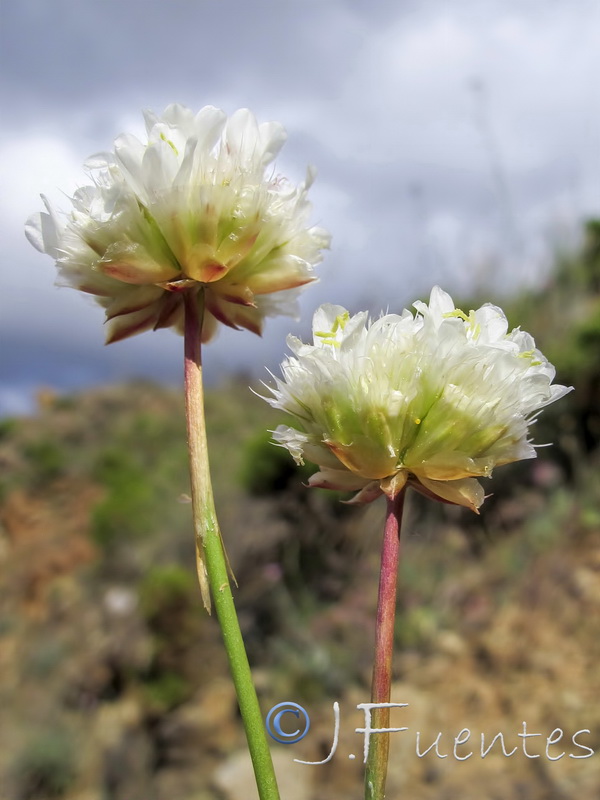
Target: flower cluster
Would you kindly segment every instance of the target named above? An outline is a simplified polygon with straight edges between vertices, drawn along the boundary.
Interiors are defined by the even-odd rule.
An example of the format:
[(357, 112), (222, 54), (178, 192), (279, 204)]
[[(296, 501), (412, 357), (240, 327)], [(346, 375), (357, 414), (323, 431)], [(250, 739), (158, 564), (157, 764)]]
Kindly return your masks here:
[(319, 466), (319, 471), (309, 479), (312, 486), (343, 490), (358, 490), (353, 502), (368, 502), (383, 493), (392, 498), (407, 484), (433, 498), (477, 510), (485, 498), (477, 477), (489, 477), (495, 466), (537, 455), (528, 437), (528, 428), (539, 410), (571, 391), (567, 386), (551, 385), (555, 370), (538, 350), (532, 337), (518, 328), (509, 333), (506, 317), (499, 308), (488, 304), (467, 314), (456, 308), (449, 294), (434, 286), (429, 303), (415, 302), (416, 313), (388, 314), (371, 323), (365, 311), (352, 316), (342, 306), (322, 305), (314, 315), (312, 346), (290, 336), (287, 343), (294, 354), (282, 364), (283, 380), (277, 379), (268, 403), (294, 417), (294, 427), (279, 426), (273, 435), (276, 442), (288, 449), (299, 464), (305, 457)]
[(172, 327), (183, 330), (183, 291), (203, 288), (205, 307), (203, 339), (208, 340), (219, 322), (260, 334), (265, 315), (295, 314), (297, 289), (314, 280), (313, 271), (330, 239), (322, 228), (306, 225), (311, 208), (306, 196), (314, 175), (309, 169), (306, 182), (294, 188), (269, 167), (285, 141), (285, 130), (277, 123), (258, 124), (252, 113), (242, 108), (228, 119), (224, 112), (209, 105), (196, 114), (181, 105), (170, 105), (161, 117), (146, 112), (147, 144), (126, 133), (115, 139), (114, 152), (95, 155), (85, 165), (94, 184), (78, 189), (72, 199), (72, 209), (63, 222), (44, 199), (48, 211), (31, 217), (25, 230), (32, 244), (56, 260), (61, 282), (93, 295), (106, 310), (109, 343), (149, 329)]

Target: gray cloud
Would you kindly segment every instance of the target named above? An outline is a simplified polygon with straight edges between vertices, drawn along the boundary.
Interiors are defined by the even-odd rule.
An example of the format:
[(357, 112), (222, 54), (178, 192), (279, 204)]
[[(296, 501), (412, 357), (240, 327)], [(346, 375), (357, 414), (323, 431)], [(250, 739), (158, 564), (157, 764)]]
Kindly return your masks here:
[[(208, 0), (151, 1), (23, 0), (3, 6), (3, 108), (8, 109), (0, 142), (5, 192), (0, 201), (0, 232), (4, 246), (0, 308), (1, 368), (0, 408), (18, 408), (39, 382), (66, 388), (137, 373), (178, 381), (180, 342), (172, 335), (149, 334), (109, 348), (102, 347), (102, 312), (70, 291), (56, 290), (52, 262), (28, 246), (22, 233), (25, 217), (40, 208), (39, 191), (66, 207), (59, 190), (69, 192), (86, 180), (80, 165), (91, 152), (108, 149), (120, 130), (141, 131), (141, 107), (161, 108), (176, 100), (197, 108), (210, 102), (228, 110), (249, 105), (261, 119), (281, 119), (290, 134), (277, 168), (299, 181), (308, 162), (318, 166), (319, 177), (311, 192), (316, 220), (333, 231), (333, 248), (320, 270), (321, 282), (302, 296), (303, 321), (271, 320), (263, 340), (225, 330), (206, 357), (210, 374), (273, 365), (283, 356), (285, 332), (307, 333), (313, 308), (321, 301), (342, 302), (352, 308), (406, 305), (436, 282), (463, 293), (486, 281), (499, 293), (540, 278), (555, 238), (572, 234), (580, 217), (598, 211), (600, 112), (594, 93), (600, 62), (595, 36), (600, 20), (597, 2), (465, 2), (451, 6), (442, 2), (263, 0), (251, 3)], [(484, 91), (472, 91), (476, 80)]]

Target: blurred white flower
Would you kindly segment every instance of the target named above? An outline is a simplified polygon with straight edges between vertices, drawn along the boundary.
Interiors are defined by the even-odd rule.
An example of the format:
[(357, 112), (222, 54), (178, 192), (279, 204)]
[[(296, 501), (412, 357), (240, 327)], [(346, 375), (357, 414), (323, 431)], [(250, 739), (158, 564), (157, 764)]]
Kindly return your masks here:
[(62, 283), (93, 295), (106, 310), (108, 343), (150, 329), (172, 327), (183, 330), (182, 290), (205, 287), (204, 341), (211, 337), (218, 322), (260, 334), (265, 315), (297, 313), (296, 296), (300, 287), (314, 280), (313, 267), (322, 260), (321, 250), (329, 245), (329, 235), (321, 228), (307, 224), (311, 208), (306, 195), (314, 176), (309, 169), (306, 182), (294, 188), (269, 167), (285, 141), (285, 131), (277, 122), (258, 124), (251, 112), (242, 108), (228, 119), (224, 112), (209, 105), (196, 114), (181, 105), (168, 106), (161, 118), (146, 111), (147, 144), (126, 133), (115, 139), (114, 152), (95, 155), (84, 165), (94, 184), (79, 189), (72, 199), (72, 209), (63, 222), (44, 199), (47, 210), (29, 219), (25, 232), (34, 246), (55, 258)]
[(315, 311), (312, 346), (290, 336), (287, 343), (294, 354), (282, 364), (283, 381), (278, 378), (267, 402), (294, 417), (293, 427), (279, 426), (274, 433), (275, 442), (286, 447), (299, 464), (305, 458), (319, 465), (319, 471), (310, 478), (309, 485), (340, 490), (359, 490), (352, 502), (367, 502), (384, 493), (392, 499), (407, 483), (429, 497), (477, 510), (485, 498), (477, 477), (489, 477), (495, 466), (537, 455), (527, 431), (539, 410), (571, 391), (569, 387), (551, 384), (556, 371), (536, 348), (532, 336), (517, 329), (509, 333), (506, 317), (498, 307), (487, 304), (467, 315), (455, 307), (449, 295), (435, 286), (428, 304), (415, 302), (416, 316), (405, 309), (401, 315), (386, 315), (371, 323), (365, 311), (352, 316), (343, 307), (326, 304)]

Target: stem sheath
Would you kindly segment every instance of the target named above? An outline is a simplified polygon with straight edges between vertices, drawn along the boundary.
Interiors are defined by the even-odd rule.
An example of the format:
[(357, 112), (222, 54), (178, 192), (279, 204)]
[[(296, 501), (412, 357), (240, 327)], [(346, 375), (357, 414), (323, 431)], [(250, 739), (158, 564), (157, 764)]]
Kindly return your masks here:
[[(387, 510), (382, 549), (376, 626), (375, 649), (372, 682), (371, 702), (375, 704), (390, 703), (396, 600), (397, 579), (400, 551), (400, 532), (405, 492), (404, 488), (393, 500), (387, 499)], [(376, 733), (370, 738), (365, 777), (365, 800), (382, 800), (385, 796), (389, 748), (389, 733)], [(372, 727), (376, 729), (389, 728), (390, 708), (374, 708), (372, 715)]]
[(217, 617), (221, 629), (252, 761), (260, 800), (279, 800), (279, 793), (262, 717), (236, 612), (229, 579), (227, 562), (216, 515), (210, 477), (207, 441), (205, 424), (201, 352), (201, 336), (204, 307), (203, 290), (185, 292), (185, 383), (186, 411), (194, 529), (196, 541), (198, 573), (205, 607), (210, 611), (210, 594), (213, 599)]

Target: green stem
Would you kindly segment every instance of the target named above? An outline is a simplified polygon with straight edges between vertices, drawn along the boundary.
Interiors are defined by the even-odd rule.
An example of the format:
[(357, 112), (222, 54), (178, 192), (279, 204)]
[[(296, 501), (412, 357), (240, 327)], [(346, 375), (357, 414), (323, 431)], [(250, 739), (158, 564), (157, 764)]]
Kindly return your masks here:
[[(387, 499), (387, 511), (382, 550), (376, 628), (374, 662), (372, 680), (371, 702), (377, 704), (390, 703), (396, 603), (396, 593), (400, 548), (400, 532), (405, 490), (402, 490), (393, 500)], [(389, 748), (389, 733), (374, 733), (370, 739), (365, 776), (365, 800), (382, 800), (385, 796)], [(390, 708), (375, 708), (372, 713), (372, 727), (378, 729), (389, 728)]]
[(185, 292), (185, 390), (193, 517), (198, 559), (198, 570), (204, 603), (209, 613), (211, 593), (222, 633), (255, 774), (260, 800), (279, 800), (279, 793), (263, 721), (235, 608), (228, 573), (228, 564), (222, 541), (215, 510), (210, 477), (204, 410), (201, 352), (201, 334), (204, 309), (204, 293), (195, 291)]

